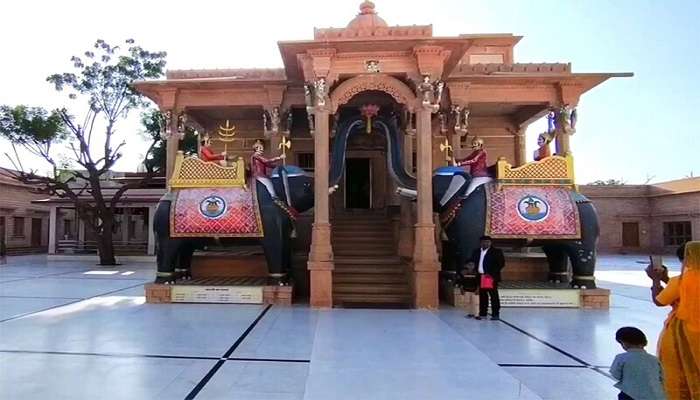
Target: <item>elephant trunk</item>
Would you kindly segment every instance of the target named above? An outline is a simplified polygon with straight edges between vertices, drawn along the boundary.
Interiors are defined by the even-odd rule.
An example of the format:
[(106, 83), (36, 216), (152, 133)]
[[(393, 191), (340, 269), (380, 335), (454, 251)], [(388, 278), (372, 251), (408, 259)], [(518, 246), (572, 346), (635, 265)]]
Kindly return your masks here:
[(415, 200), (417, 197), (417, 192), (416, 190), (399, 187), (396, 191), (397, 194), (403, 197), (410, 198), (408, 199)]

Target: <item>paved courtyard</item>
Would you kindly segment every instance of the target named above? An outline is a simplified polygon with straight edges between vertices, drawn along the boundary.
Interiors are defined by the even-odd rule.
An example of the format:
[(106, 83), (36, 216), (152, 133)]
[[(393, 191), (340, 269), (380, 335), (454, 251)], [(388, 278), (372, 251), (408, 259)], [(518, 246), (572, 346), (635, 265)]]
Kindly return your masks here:
[[(567, 309), (503, 309), (501, 322), (466, 319), (462, 311), (446, 306), (437, 311), (335, 309), (319, 311), (303, 306), (288, 307), (249, 305), (145, 305), (143, 284), (152, 280), (155, 268), (147, 264), (130, 264), (108, 269), (81, 262), (45, 262), (45, 256), (10, 257), (8, 264), (0, 266), (0, 399), (323, 399), (498, 399), (613, 399), (618, 395), (606, 370), (620, 349), (613, 339), (616, 329), (626, 324), (641, 327), (650, 339), (649, 350), (653, 352), (666, 312), (650, 303), (648, 282), (642, 271), (644, 256), (602, 256), (598, 272), (599, 285), (614, 290), (610, 311), (586, 311)], [(669, 256), (666, 261), (677, 274), (680, 265)]]

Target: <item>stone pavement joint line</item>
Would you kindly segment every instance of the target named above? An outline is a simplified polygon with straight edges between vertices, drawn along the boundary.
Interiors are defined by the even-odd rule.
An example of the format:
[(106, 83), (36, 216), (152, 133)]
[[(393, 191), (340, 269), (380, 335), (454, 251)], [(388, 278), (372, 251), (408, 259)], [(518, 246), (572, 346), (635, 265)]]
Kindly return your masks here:
[[(103, 296), (138, 287), (144, 285), (144, 282), (138, 284), (123, 288), (117, 289), (103, 293), (100, 293), (93, 296), (82, 298), (78, 298), (73, 301), (66, 303), (46, 308), (31, 312), (26, 313), (1, 320), (0, 319), (0, 323), (2, 323), (35, 314), (58, 308), (77, 303), (83, 301)], [(1, 297), (5, 296), (0, 296)]]
[(273, 305), (268, 305), (243, 333), (236, 341), (210, 370), (185, 398), (187, 400), (191, 400), (195, 398), (204, 387), (224, 364), (232, 354), (240, 345), (270, 309)]
[(571, 359), (581, 364), (580, 367), (583, 368), (587, 368), (592, 370), (615, 381), (618, 381), (607, 373), (598, 367), (594, 366), (579, 358), (546, 341), (541, 339), (534, 335), (502, 319), (499, 320), (506, 325), (531, 338), (558, 352)]

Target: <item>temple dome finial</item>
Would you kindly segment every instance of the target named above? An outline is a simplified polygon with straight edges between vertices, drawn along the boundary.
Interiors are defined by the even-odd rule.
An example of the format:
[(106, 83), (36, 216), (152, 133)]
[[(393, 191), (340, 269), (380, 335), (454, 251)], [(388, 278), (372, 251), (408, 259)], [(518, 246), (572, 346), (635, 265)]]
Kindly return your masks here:
[(375, 10), (375, 5), (373, 2), (369, 1), (364, 1), (364, 2), (360, 4), (359, 9), (360, 7), (360, 13), (363, 14), (376, 14)]
[(365, 1), (360, 4), (360, 13), (348, 24), (347, 28), (354, 28), (387, 27), (387, 23), (380, 17), (377, 14), (375, 10), (375, 4), (370, 1)]

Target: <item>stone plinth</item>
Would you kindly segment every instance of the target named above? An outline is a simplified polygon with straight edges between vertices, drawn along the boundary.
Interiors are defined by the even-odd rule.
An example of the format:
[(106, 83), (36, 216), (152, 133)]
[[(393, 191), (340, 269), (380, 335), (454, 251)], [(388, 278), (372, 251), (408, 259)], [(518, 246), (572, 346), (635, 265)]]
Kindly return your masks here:
[(181, 282), (169, 285), (149, 283), (145, 285), (145, 292), (146, 302), (150, 304), (175, 303), (209, 303), (232, 304), (261, 304), (292, 305), (294, 291), (293, 286), (266, 285), (268, 278), (248, 277), (237, 278), (225, 277), (214, 277)]
[(609, 309), (610, 303), (610, 290), (598, 288), (599, 289), (581, 289), (581, 304), (582, 308), (587, 309)]
[(463, 292), (458, 288), (454, 288), (453, 292), (454, 304), (455, 307), (465, 310), (468, 314), (475, 315), (479, 315), (479, 295), (475, 292), (471, 292), (467, 291)]
[(501, 273), (503, 281), (522, 281), (543, 282), (548, 280), (549, 267), (545, 255), (536, 253), (513, 253), (505, 255), (506, 261), (505, 267)]
[(191, 272), (193, 278), (224, 277), (268, 277), (268, 272), (267, 263), (263, 254), (240, 254), (229, 252), (209, 252), (195, 254), (192, 260)]
[(169, 285), (151, 283), (145, 285), (145, 291), (146, 303), (152, 304), (167, 303), (171, 303), (171, 286)]
[(292, 304), (293, 294), (293, 286), (265, 286), (263, 289), (263, 303), (268, 304), (289, 306)]

